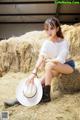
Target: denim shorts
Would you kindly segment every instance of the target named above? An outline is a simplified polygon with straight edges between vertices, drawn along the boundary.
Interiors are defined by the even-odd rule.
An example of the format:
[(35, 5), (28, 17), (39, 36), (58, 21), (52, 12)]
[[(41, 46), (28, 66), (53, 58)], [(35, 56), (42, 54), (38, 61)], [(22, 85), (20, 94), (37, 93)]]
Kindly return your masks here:
[(74, 60), (70, 60), (68, 61), (67, 61), (63, 64), (68, 64), (69, 65), (74, 69), (75, 68), (75, 64)]

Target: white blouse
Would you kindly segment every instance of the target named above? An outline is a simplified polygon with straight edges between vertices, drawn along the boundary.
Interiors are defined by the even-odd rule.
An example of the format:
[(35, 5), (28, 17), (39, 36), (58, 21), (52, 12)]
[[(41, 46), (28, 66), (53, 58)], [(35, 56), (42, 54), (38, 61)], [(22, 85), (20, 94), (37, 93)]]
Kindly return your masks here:
[(58, 42), (54, 42), (50, 40), (45, 40), (40, 50), (40, 51), (39, 55), (43, 55), (46, 59), (53, 59), (54, 61), (54, 59), (60, 62), (61, 63), (65, 63), (68, 55), (69, 53), (69, 45), (67, 40), (65, 40)]

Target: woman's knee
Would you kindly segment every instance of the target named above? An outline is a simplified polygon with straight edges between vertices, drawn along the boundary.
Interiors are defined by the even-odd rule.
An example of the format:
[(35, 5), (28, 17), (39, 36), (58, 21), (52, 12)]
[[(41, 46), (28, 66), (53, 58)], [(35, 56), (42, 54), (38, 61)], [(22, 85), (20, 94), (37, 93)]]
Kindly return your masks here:
[(52, 70), (52, 73), (54, 77), (59, 75), (59, 72), (58, 72), (54, 70)]
[(52, 70), (53, 68), (53, 63), (51, 62), (47, 62), (45, 66), (45, 71), (48, 70)]
[(74, 72), (74, 69), (71, 67), (69, 71), (69, 75), (70, 74)]

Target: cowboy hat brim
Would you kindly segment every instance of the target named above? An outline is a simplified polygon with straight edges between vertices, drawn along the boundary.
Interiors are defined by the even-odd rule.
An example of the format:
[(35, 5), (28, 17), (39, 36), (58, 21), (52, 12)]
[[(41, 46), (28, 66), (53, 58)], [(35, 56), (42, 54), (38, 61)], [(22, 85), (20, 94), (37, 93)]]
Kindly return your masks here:
[(37, 87), (37, 91), (34, 97), (30, 98), (25, 97), (23, 93), (23, 90), (26, 83), (25, 84), (26, 80), (22, 80), (19, 84), (16, 90), (16, 97), (19, 102), (24, 106), (29, 106), (30, 107), (35, 105), (39, 103), (42, 97), (43, 93), (42, 86), (40, 80), (38, 78), (34, 78), (34, 83), (36, 86)]

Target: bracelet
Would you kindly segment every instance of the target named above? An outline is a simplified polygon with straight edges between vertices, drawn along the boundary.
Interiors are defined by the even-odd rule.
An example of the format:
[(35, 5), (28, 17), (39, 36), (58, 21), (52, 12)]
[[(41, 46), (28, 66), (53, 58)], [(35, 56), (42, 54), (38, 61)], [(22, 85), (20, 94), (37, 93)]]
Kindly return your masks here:
[(33, 73), (33, 71), (32, 74), (34, 74), (38, 79), (38, 77), (37, 73)]

